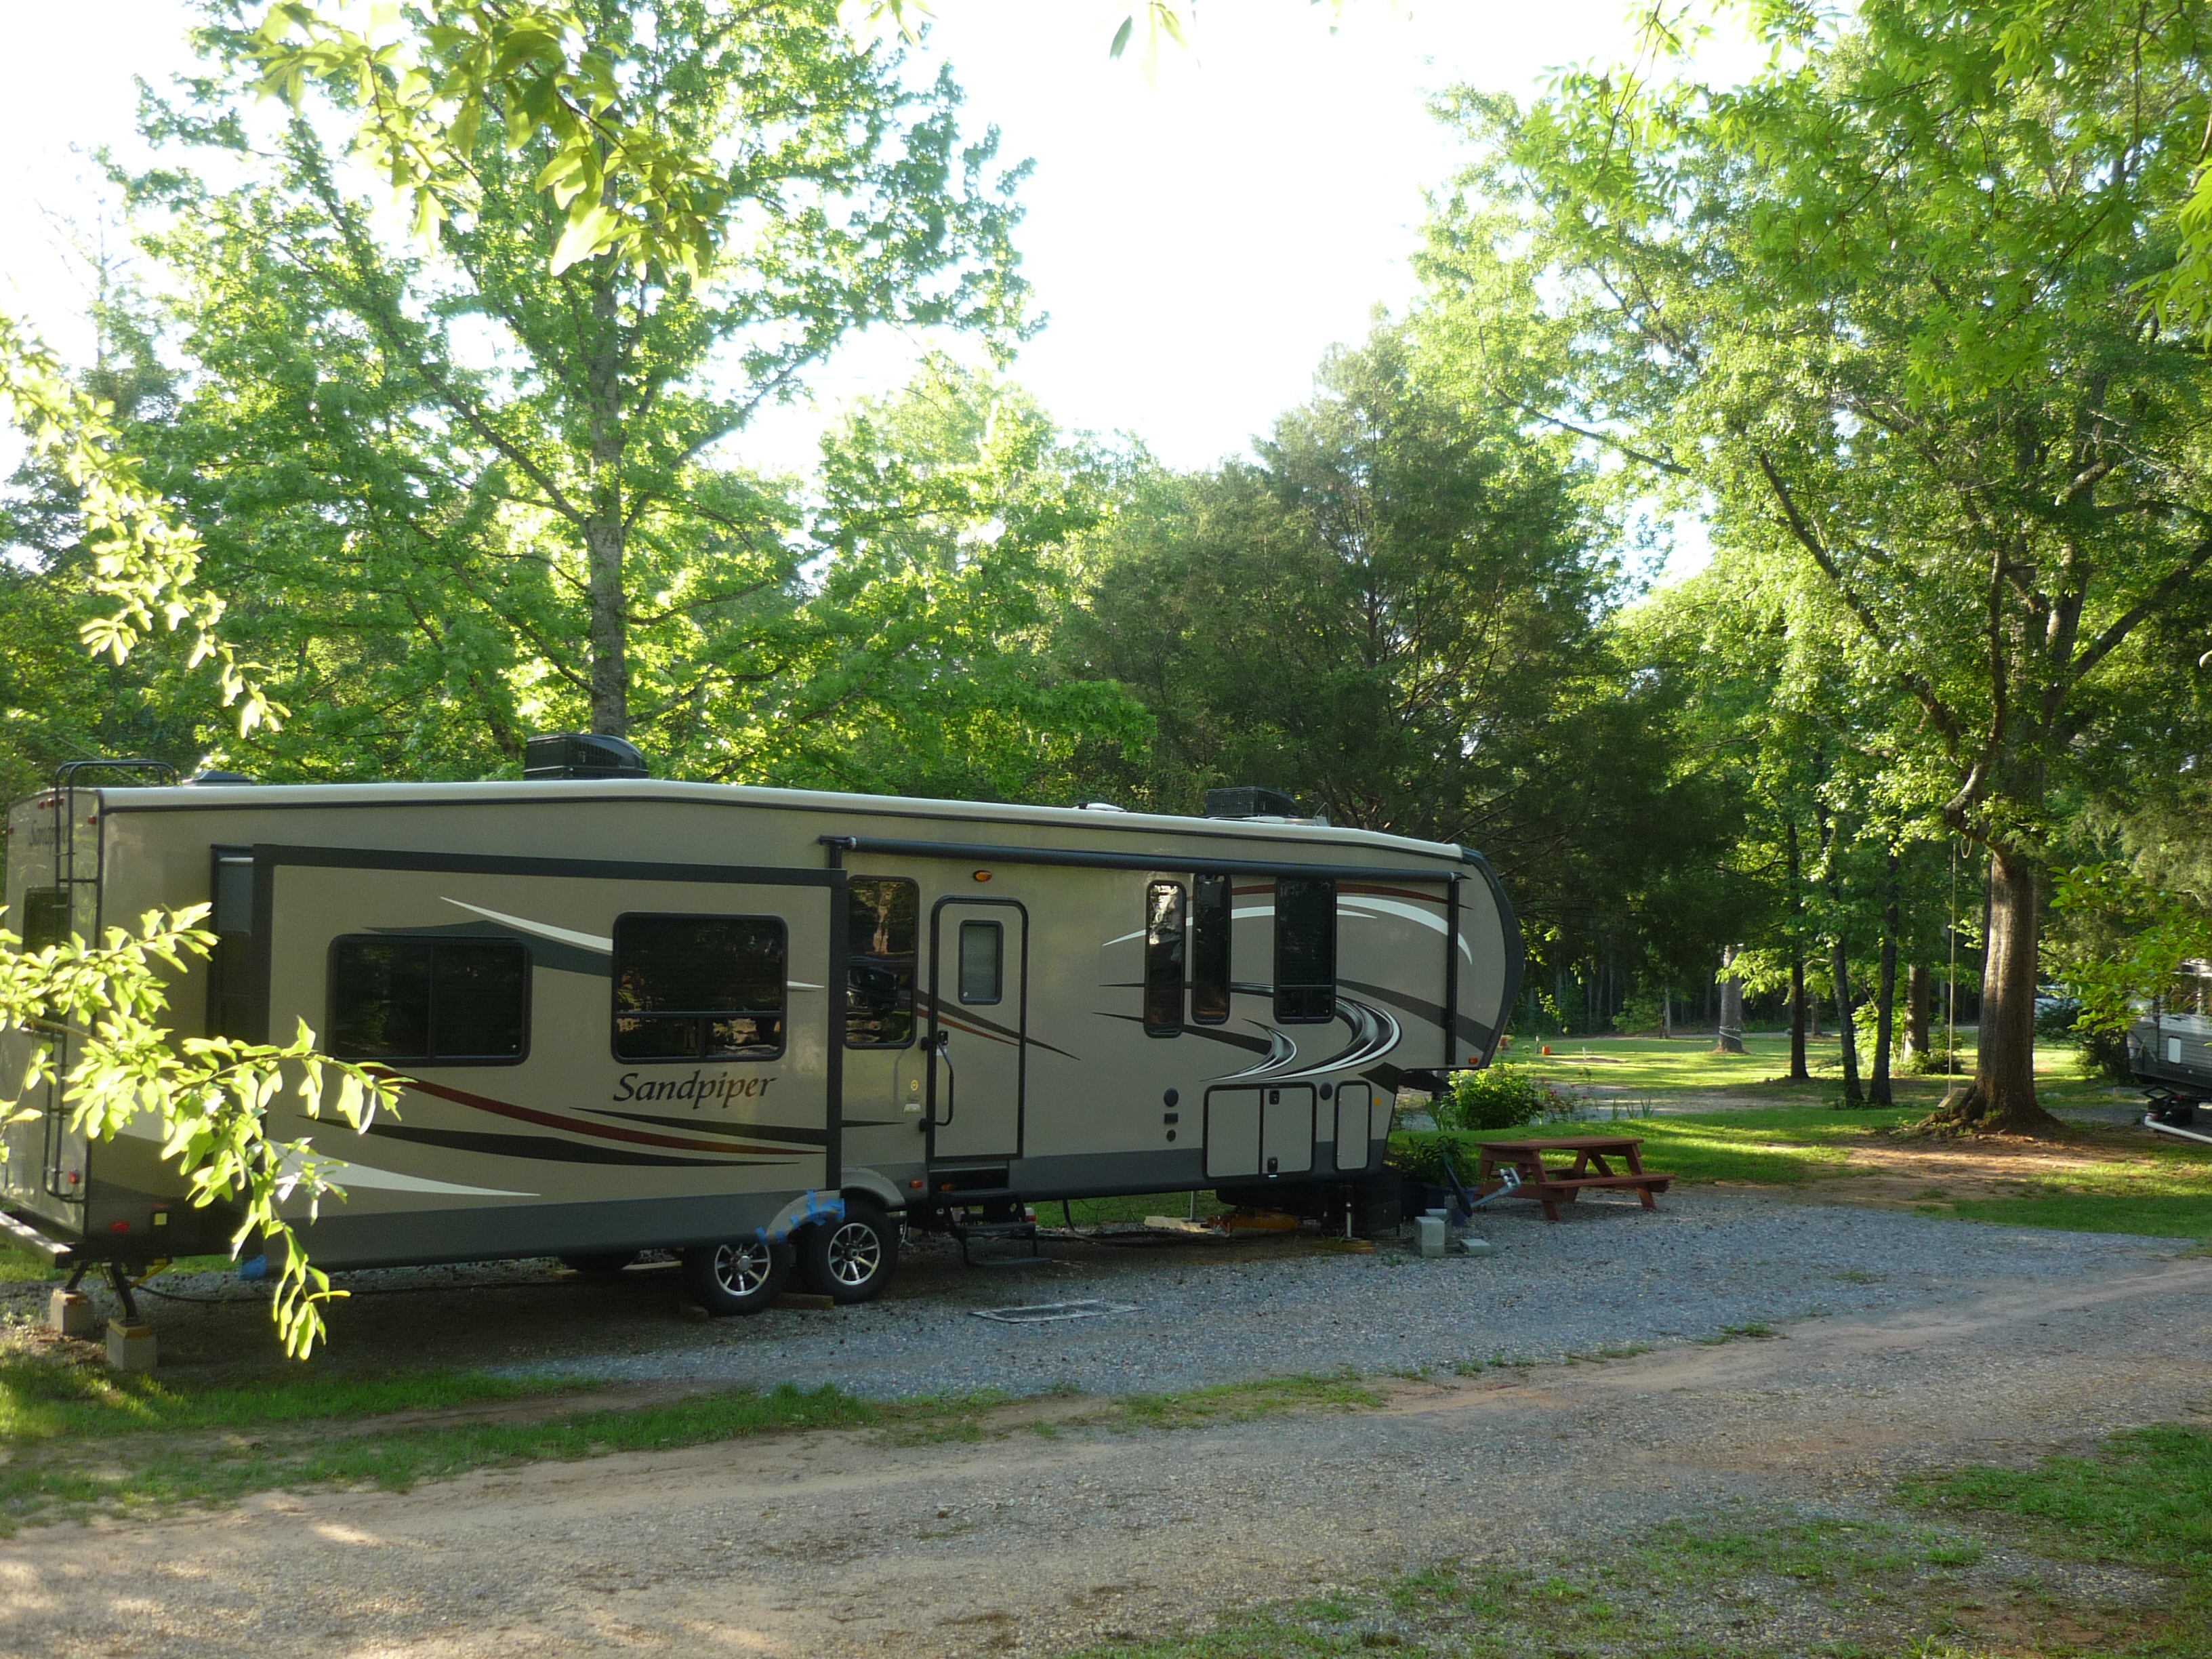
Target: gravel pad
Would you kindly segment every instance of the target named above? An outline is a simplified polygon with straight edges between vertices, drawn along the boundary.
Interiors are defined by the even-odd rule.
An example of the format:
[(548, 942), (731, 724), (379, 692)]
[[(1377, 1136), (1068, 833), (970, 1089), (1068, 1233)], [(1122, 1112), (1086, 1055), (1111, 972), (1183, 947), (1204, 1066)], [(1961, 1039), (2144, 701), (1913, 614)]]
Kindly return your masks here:
[[(494, 1369), (628, 1381), (695, 1379), (759, 1386), (829, 1383), (873, 1397), (995, 1389), (1026, 1395), (1065, 1387), (1095, 1395), (1163, 1391), (1296, 1373), (1445, 1370), (1471, 1363), (1523, 1362), (1697, 1340), (1810, 1316), (1920, 1308), (1964, 1298), (1993, 1282), (2070, 1284), (2179, 1252), (2175, 1241), (1968, 1224), (1892, 1211), (1806, 1205), (1740, 1194), (1673, 1194), (1651, 1212), (1632, 1202), (1585, 1199), (1553, 1225), (1531, 1204), (1483, 1215), (1475, 1231), (1494, 1245), (1492, 1255), (1424, 1260), (1385, 1246), (1374, 1256), (1333, 1253), (1316, 1242), (1172, 1243), (1141, 1249), (1048, 1239), (1054, 1266), (1018, 1274), (964, 1268), (953, 1245), (920, 1237), (908, 1249), (894, 1292), (873, 1305), (820, 1312), (786, 1310), (690, 1327), (696, 1340), (625, 1354), (566, 1356)], [(974, 1310), (1091, 1297), (1137, 1305), (1112, 1318), (1021, 1325), (979, 1322)]]

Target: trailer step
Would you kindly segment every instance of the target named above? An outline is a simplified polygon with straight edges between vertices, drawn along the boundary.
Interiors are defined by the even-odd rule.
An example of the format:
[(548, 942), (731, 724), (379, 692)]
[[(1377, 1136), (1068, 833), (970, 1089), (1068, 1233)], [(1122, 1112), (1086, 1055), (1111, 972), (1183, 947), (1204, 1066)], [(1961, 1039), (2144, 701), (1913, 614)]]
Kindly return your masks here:
[[(964, 1266), (986, 1268), (1016, 1268), (1050, 1265), (1051, 1259), (1042, 1255), (1037, 1224), (1030, 1219), (1000, 1221), (948, 1221), (948, 1231), (960, 1243)], [(1018, 1244), (1025, 1243), (1030, 1248), (1027, 1255), (977, 1259), (972, 1252), (970, 1243), (980, 1240)]]

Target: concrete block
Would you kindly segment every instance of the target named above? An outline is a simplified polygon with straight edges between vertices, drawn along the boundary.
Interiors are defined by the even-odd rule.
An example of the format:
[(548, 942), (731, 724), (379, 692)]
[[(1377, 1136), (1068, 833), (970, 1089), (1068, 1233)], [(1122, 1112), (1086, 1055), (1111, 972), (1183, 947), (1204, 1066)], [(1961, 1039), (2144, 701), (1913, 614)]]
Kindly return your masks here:
[(1457, 1251), (1470, 1256), (1487, 1256), (1492, 1254), (1492, 1246), (1488, 1240), (1478, 1237), (1468, 1237), (1455, 1241)]
[(152, 1327), (143, 1324), (126, 1324), (119, 1320), (109, 1320), (106, 1328), (107, 1362), (112, 1369), (123, 1371), (150, 1371), (157, 1366), (156, 1339)]
[(89, 1298), (82, 1293), (56, 1288), (50, 1295), (46, 1322), (47, 1328), (66, 1337), (91, 1339), (97, 1328), (98, 1322), (95, 1310)]
[(1442, 1258), (1447, 1254), (1449, 1240), (1448, 1224), (1443, 1218), (1433, 1215), (1423, 1215), (1415, 1219), (1418, 1254), (1423, 1258)]

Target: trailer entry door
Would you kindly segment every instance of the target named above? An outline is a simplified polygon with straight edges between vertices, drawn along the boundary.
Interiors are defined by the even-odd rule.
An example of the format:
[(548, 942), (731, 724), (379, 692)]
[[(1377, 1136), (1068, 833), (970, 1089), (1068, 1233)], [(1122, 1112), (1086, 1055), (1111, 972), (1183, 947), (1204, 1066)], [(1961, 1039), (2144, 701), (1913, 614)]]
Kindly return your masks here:
[(933, 915), (932, 966), (928, 994), (930, 1042), (927, 1089), (932, 1162), (969, 1162), (1019, 1156), (1025, 1074), (1027, 916), (1017, 901), (945, 900), (939, 902)]

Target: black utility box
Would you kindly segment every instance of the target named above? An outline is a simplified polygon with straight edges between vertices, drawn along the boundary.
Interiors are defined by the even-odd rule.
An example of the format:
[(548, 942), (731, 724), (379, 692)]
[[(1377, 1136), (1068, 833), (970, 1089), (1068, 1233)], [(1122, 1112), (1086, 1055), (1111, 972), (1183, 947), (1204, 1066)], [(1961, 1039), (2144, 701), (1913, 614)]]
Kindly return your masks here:
[(586, 733), (563, 733), (531, 737), (526, 740), (524, 774), (526, 781), (644, 779), (650, 775), (640, 750), (621, 738)]
[(1205, 815), (1212, 818), (1235, 819), (1268, 817), (1297, 817), (1297, 803), (1291, 795), (1278, 790), (1259, 787), (1245, 786), (1209, 789), (1205, 793)]

